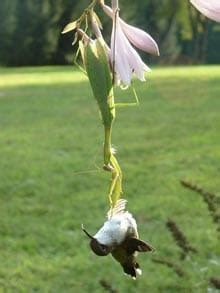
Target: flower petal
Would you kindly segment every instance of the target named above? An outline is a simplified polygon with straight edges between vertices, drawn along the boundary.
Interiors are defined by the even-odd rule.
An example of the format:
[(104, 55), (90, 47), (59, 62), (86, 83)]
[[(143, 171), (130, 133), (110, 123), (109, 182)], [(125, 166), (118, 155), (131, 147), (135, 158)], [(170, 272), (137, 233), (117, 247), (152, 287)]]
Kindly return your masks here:
[(154, 39), (147, 33), (144, 31), (136, 27), (132, 26), (128, 24), (122, 20), (120, 20), (122, 28), (125, 34), (131, 43), (136, 47), (144, 51), (153, 55), (159, 56), (160, 55), (158, 46)]
[[(121, 80), (124, 84), (129, 85), (131, 81), (132, 75), (132, 70), (127, 59), (126, 49), (127, 51), (126, 45), (124, 41), (124, 35), (120, 27), (118, 20), (116, 20), (116, 23), (113, 20), (113, 25), (111, 41), (111, 52), (110, 56), (112, 65), (114, 68), (116, 76)], [(115, 27), (116, 24), (116, 28)]]
[(136, 74), (137, 78), (141, 80), (141, 81), (145, 81), (145, 72), (149, 72), (151, 71), (149, 67), (144, 63), (139, 55), (136, 51), (130, 44), (127, 40), (129, 46), (127, 49), (127, 54), (128, 62), (133, 72)]
[[(128, 24), (120, 18), (119, 17), (122, 29), (126, 36), (133, 45), (141, 50), (154, 55), (159, 55), (159, 49), (157, 44), (155, 41), (149, 34), (142, 30), (136, 27), (132, 26)], [(113, 13), (112, 9), (108, 6), (106, 5), (102, 5), (104, 11), (109, 17), (113, 18)]]
[[(150, 71), (149, 67), (143, 62), (139, 55), (136, 51), (131, 45), (125, 35), (121, 27), (120, 21), (116, 21), (116, 31), (113, 26), (113, 32), (115, 31), (116, 33), (115, 44), (114, 43), (114, 34), (112, 34), (111, 47), (112, 52), (111, 55), (111, 59), (115, 58), (115, 68), (116, 74), (119, 78), (125, 85), (129, 85), (131, 81), (132, 75), (132, 73), (135, 73), (140, 80), (144, 81), (145, 79), (144, 75), (146, 71)], [(113, 53), (114, 47), (115, 45), (115, 56), (113, 56)]]
[(204, 0), (190, 0), (191, 3), (203, 14), (207, 17), (217, 22), (220, 22), (220, 1), (218, 0), (208, 0), (210, 1)]
[(105, 13), (111, 18), (113, 19), (113, 11), (110, 7), (106, 5), (101, 3), (102, 8)]

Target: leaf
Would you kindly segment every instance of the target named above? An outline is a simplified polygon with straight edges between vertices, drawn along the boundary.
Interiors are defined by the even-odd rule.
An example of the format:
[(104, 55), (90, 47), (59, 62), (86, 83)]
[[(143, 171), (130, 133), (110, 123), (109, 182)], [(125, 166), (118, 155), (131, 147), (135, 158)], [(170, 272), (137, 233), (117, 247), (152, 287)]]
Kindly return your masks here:
[(78, 21), (73, 21), (75, 22), (72, 22), (66, 25), (63, 30), (62, 33), (63, 34), (64, 34), (76, 29), (78, 24)]

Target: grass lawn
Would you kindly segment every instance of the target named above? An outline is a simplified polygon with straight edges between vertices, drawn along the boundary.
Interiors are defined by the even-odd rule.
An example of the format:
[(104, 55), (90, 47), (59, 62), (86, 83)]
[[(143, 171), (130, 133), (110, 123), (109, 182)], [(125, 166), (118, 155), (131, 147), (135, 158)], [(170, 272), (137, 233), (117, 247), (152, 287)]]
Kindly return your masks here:
[[(107, 196), (109, 181), (109, 174), (102, 171), (102, 128), (95, 103), (86, 77), (71, 67), (48, 67), (13, 69), (0, 69), (0, 153), (1, 157), (0, 180), (0, 292), (118, 292), (122, 293), (145, 292), (208, 292), (214, 292), (209, 282), (209, 277), (220, 277), (220, 239), (205, 202), (200, 195), (181, 186), (180, 179), (191, 181), (216, 194), (220, 195), (220, 66), (200, 67), (154, 68), (147, 83), (136, 82), (140, 103), (139, 107), (118, 108), (112, 141), (118, 150), (118, 158), (124, 173), (124, 197), (128, 199), (128, 208), (135, 216), (138, 222), (141, 238), (152, 244), (157, 249), (153, 255), (144, 254), (138, 256), (144, 273), (136, 282), (124, 275), (119, 265), (110, 256), (102, 258), (94, 255), (88, 247), (88, 240), (81, 230), (81, 222), (93, 234), (102, 224), (108, 207)], [(179, 260), (180, 249), (176, 244), (165, 224), (168, 218), (173, 219), (181, 228), (191, 245), (198, 250), (198, 254), (190, 253), (184, 261)], [(185, 277), (179, 277), (172, 269), (152, 262), (152, 257), (165, 258), (180, 266), (185, 272)], [(118, 102), (134, 100), (130, 91), (123, 91), (117, 94)]]

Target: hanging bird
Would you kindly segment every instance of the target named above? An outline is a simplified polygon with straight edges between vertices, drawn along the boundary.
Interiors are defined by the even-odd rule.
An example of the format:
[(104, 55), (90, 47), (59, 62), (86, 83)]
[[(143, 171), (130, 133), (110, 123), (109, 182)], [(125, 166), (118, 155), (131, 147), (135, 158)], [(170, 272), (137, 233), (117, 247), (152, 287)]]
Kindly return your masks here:
[(83, 230), (90, 239), (90, 246), (92, 250), (96, 255), (101, 256), (105, 256), (111, 253), (113, 257), (121, 264), (125, 273), (136, 279), (137, 274), (141, 274), (142, 272), (139, 265), (136, 260), (137, 252), (153, 252), (153, 247), (147, 243), (139, 239), (136, 222), (131, 213), (125, 210), (127, 201), (123, 199), (119, 199), (116, 204), (114, 208), (110, 209), (107, 214), (107, 220), (97, 233), (93, 237), (82, 227)]

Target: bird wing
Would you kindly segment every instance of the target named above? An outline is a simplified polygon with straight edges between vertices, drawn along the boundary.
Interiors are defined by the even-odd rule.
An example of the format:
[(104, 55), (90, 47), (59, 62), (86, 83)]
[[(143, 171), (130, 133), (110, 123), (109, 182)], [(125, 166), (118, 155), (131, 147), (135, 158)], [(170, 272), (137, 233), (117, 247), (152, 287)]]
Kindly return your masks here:
[(136, 238), (129, 238), (128, 240), (127, 238), (126, 249), (128, 254), (130, 255), (134, 253), (135, 251), (142, 252), (150, 252), (154, 251), (154, 248), (149, 244), (148, 243)]
[(124, 213), (125, 211), (126, 206), (127, 202), (127, 200), (123, 199), (119, 199), (116, 203), (114, 207), (109, 210), (107, 214), (107, 218), (110, 219), (114, 216), (116, 215), (120, 215)]

